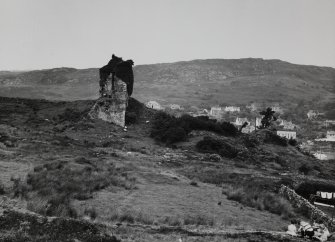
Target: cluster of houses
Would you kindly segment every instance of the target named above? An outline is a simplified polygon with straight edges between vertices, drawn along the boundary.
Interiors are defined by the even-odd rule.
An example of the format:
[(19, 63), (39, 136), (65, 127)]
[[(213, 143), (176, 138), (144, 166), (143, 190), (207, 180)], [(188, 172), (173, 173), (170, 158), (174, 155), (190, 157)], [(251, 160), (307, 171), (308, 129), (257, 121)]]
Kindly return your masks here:
[[(185, 111), (184, 108), (177, 104), (172, 104), (164, 106), (155, 101), (150, 101), (146, 103), (146, 107), (158, 110), (168, 110), (178, 117), (185, 113), (186, 113), (194, 117), (201, 116), (208, 116), (210, 119), (223, 120), (227, 113), (230, 118), (235, 118), (230, 121), (238, 128), (244, 125), (244, 127), (242, 130), (243, 133), (250, 133), (256, 130), (261, 124), (262, 117), (261, 116), (253, 118), (243, 117), (241, 107), (235, 106), (212, 106), (209, 110), (205, 109), (200, 109), (196, 107), (192, 107)], [(282, 119), (278, 119), (276, 122), (278, 128), (277, 135), (284, 137), (288, 139), (297, 139), (297, 130), (299, 126), (289, 121)], [(316, 110), (309, 110), (307, 113), (307, 118), (315, 123), (321, 127), (326, 128), (330, 127), (335, 124), (335, 120), (326, 120), (322, 121), (317, 119), (325, 113), (321, 113)], [(328, 130), (324, 138), (316, 139), (314, 141), (335, 142), (335, 131)], [(252, 103), (244, 107), (248, 110), (254, 113), (264, 109), (264, 105), (257, 103)], [(272, 110), (279, 114), (283, 114), (284, 112), (283, 108), (278, 104), (275, 103), (271, 106)], [(315, 156), (319, 159), (325, 159), (323, 152), (321, 157)], [(318, 147), (318, 145), (313, 145), (313, 147)], [(320, 151), (318, 154), (321, 155)], [(245, 122), (247, 124), (245, 127)]]
[(324, 115), (324, 113), (321, 113), (316, 110), (309, 110), (307, 113), (307, 117), (309, 120), (313, 120), (319, 117), (320, 116)]
[(331, 142), (335, 142), (335, 131), (328, 130), (326, 133), (326, 137), (324, 138), (315, 139), (315, 141), (322, 141)]
[[(157, 110), (164, 110), (165, 108), (156, 101), (150, 101), (145, 104), (147, 106), (145, 107), (151, 108)], [(170, 108), (172, 110), (183, 110), (183, 109), (180, 105), (176, 104), (171, 104), (167, 107)]]
[[(195, 106), (194, 111), (191, 111), (186, 113), (194, 117), (201, 116), (207, 116), (213, 119), (221, 120), (225, 114), (230, 113), (237, 114), (241, 112), (241, 107), (235, 106), (227, 106), (223, 107), (219, 106), (213, 106), (210, 110), (204, 109), (197, 109)], [(241, 131), (245, 133), (250, 133), (256, 130), (261, 125), (261, 121), (262, 117), (257, 117), (251, 120), (245, 117), (236, 117), (236, 120), (232, 123), (239, 127), (240, 127), (246, 123), (248, 124)], [(277, 131), (277, 134), (281, 136), (289, 139), (291, 138), (296, 139), (296, 132), (297, 126), (290, 121), (288, 121), (281, 119), (278, 126), (282, 128), (282, 130)], [(146, 103), (147, 107), (158, 110), (162, 110), (166, 108), (161, 105), (155, 101), (150, 101)], [(248, 105), (247, 104), (246, 108), (253, 112), (262, 109), (261, 105), (257, 103), (252, 103)], [(278, 113), (283, 113), (283, 109), (277, 103), (271, 106), (272, 110)], [(180, 105), (176, 104), (170, 104), (167, 108), (178, 111), (184, 110)]]

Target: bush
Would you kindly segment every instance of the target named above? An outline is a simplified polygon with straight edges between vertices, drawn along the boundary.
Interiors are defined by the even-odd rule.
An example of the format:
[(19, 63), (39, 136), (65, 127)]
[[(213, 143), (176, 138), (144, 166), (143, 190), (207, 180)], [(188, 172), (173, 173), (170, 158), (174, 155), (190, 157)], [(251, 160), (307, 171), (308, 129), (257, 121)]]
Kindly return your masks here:
[(298, 169), (299, 171), (299, 172), (303, 173), (305, 175), (309, 174), (313, 169), (312, 167), (306, 164), (301, 165)]
[(181, 226), (183, 224), (183, 220), (179, 217), (174, 216), (172, 217), (165, 217), (161, 222), (170, 226)]
[(223, 132), (222, 134), (233, 136), (236, 136), (238, 132), (238, 130), (234, 125), (229, 122), (221, 122), (223, 123), (219, 123), (219, 126)]
[(84, 212), (84, 214), (89, 216), (90, 218), (94, 220), (94, 218), (95, 220), (97, 216), (97, 212), (95, 208), (91, 207), (90, 208), (86, 208)]
[(117, 221), (130, 223), (134, 223), (136, 222), (144, 224), (153, 224), (154, 222), (154, 221), (149, 215), (142, 212), (143, 211), (131, 210), (127, 210), (123, 211), (117, 210), (113, 212), (110, 218), (113, 221)]
[(179, 118), (172, 116), (164, 112), (158, 112), (155, 116), (153, 122), (151, 133), (151, 137), (155, 138), (156, 140), (171, 144), (177, 142), (185, 140), (188, 134), (193, 130), (204, 130), (214, 132), (222, 135), (233, 136), (237, 135), (238, 131), (236, 127), (232, 124), (228, 122), (217, 123), (216, 121), (202, 118), (200, 117), (193, 117), (188, 115), (184, 115)]
[(255, 148), (260, 145), (260, 141), (254, 136), (250, 135), (244, 135), (243, 137), (243, 141), (244, 145), (248, 148)]
[(264, 141), (267, 143), (270, 143), (282, 146), (287, 146), (288, 144), (287, 139), (283, 137), (279, 136), (276, 134), (272, 132), (268, 132), (267, 131), (266, 136)]
[(297, 146), (298, 143), (296, 139), (294, 139), (290, 138), (288, 142), (291, 146)]
[(0, 185), (0, 195), (4, 195), (5, 193), (5, 188), (3, 184), (1, 182)]
[(210, 217), (202, 215), (187, 215), (183, 220), (183, 224), (186, 225), (197, 225), (197, 226), (201, 225), (214, 226), (215, 223), (213, 217)]
[(213, 153), (218, 154), (223, 157), (231, 158), (235, 158), (238, 154), (238, 150), (229, 144), (221, 140), (219, 140), (206, 136), (200, 141), (196, 144), (196, 148), (201, 152), (208, 153)]
[(30, 189), (30, 187), (18, 177), (11, 177), (11, 181), (13, 182), (13, 187), (12, 189), (13, 193), (13, 197), (18, 197), (26, 199), (28, 197), (28, 193)]
[(162, 141), (166, 142), (167, 144), (171, 144), (182, 141), (185, 141), (187, 137), (187, 135), (184, 129), (180, 127), (170, 127), (165, 133), (162, 139)]
[(78, 111), (70, 108), (66, 108), (64, 112), (63, 113), (58, 115), (58, 119), (60, 122), (69, 121), (74, 123), (78, 122), (82, 119), (83, 115), (85, 115), (87, 111), (83, 112)]
[(126, 126), (127, 125), (133, 124), (137, 123), (138, 117), (136, 113), (134, 112), (126, 112), (125, 119)]

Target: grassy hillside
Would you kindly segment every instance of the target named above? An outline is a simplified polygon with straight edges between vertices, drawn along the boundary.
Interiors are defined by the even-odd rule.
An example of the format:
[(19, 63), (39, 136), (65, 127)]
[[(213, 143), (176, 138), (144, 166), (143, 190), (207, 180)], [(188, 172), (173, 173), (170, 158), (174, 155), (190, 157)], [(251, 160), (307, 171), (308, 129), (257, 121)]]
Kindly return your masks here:
[[(259, 102), (282, 102), (287, 104), (304, 100), (325, 103), (334, 102), (335, 78), (335, 68), (322, 67), (291, 64), (280, 60), (249, 59), (232, 60), (220, 59), (199, 60), (171, 63), (134, 66), (135, 80), (134, 97), (143, 102), (151, 100), (156, 100), (162, 104), (175, 103), (186, 105), (206, 106), (216, 104), (245, 104), (252, 101)], [(81, 70), (70, 68), (58, 68), (47, 70), (9, 73), (5, 72), (0, 72), (0, 95), (11, 97), (44, 98), (54, 100), (66, 100), (93, 99), (97, 97), (98, 89), (98, 70), (93, 68)]]
[[(70, 217), (108, 225), (111, 233), (125, 241), (175, 241), (182, 238), (188, 241), (199, 241), (195, 234), (187, 231), (191, 229), (202, 231), (224, 231), (222, 235), (208, 240), (223, 241), (228, 238), (232, 241), (265, 240), (270, 235), (254, 234), (244, 234), (240, 231), (284, 231), (292, 216), (303, 218), (304, 214), (290, 206), (286, 200), (278, 199), (277, 189), (281, 182), (295, 187), (304, 181), (334, 183), (334, 162), (318, 161), (299, 152), (295, 147), (279, 145), (268, 138), (265, 130), (252, 136), (246, 135), (227, 136), (207, 131), (199, 130), (190, 132), (185, 140), (168, 147), (150, 137), (156, 113), (146, 108), (134, 99), (130, 100), (128, 111), (137, 111), (137, 122), (129, 125), (126, 133), (122, 128), (101, 121), (88, 119), (86, 114), (95, 101), (55, 102), (42, 100), (11, 98), (0, 98), (0, 172), (0, 205), (4, 195), (16, 201), (20, 207), (45, 216)], [(206, 137), (217, 140), (226, 146), (234, 146), (237, 152), (235, 156), (226, 156), (225, 153), (198, 149), (196, 144)], [(271, 241), (289, 241), (289, 238), (277, 239), (271, 237)], [(9, 232), (1, 228), (0, 236)], [(4, 220), (9, 218), (0, 216)]]

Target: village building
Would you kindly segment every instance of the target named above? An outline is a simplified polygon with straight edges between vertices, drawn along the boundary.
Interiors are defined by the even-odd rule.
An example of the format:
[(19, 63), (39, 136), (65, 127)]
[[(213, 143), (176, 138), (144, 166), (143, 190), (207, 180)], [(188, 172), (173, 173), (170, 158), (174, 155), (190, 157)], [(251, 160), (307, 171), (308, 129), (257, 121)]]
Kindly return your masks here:
[(327, 140), (331, 141), (335, 141), (335, 131), (327, 131), (326, 138)]
[(282, 126), (283, 129), (288, 130), (293, 130), (297, 128), (297, 125), (293, 124), (291, 121), (287, 121), (282, 119), (278, 120), (280, 121), (279, 126)]
[(224, 109), (224, 111), (229, 112), (240, 112), (240, 107), (232, 106), (226, 106)]
[(242, 129), (242, 133), (250, 133), (254, 131), (255, 131), (255, 127), (253, 125), (250, 125), (246, 126), (246, 127)]
[(260, 107), (261, 106), (255, 103), (250, 103), (252, 104), (246, 105), (247, 110), (248, 108), (249, 110), (255, 112), (253, 111), (257, 111)]
[(278, 130), (277, 133), (278, 136), (284, 137), (288, 139), (296, 139), (296, 132), (294, 131), (282, 130)]
[(176, 104), (172, 104), (168, 107), (170, 107), (170, 109), (175, 110), (182, 110), (183, 109), (180, 105)]
[(208, 110), (206, 109), (202, 109), (204, 110), (200, 110), (196, 112), (188, 112), (188, 114), (194, 117), (204, 116), (208, 116), (210, 115)]
[(224, 111), (223, 111), (221, 107), (217, 106), (213, 106), (215, 107), (211, 107), (210, 114), (209, 112), (210, 116), (217, 118), (215, 119), (219, 119), (221, 118)]
[(146, 103), (146, 107), (151, 108), (156, 110), (160, 110), (164, 109), (158, 102), (154, 101), (150, 101)]
[(197, 112), (196, 115), (197, 116), (208, 116), (209, 115), (209, 111), (207, 109), (203, 109), (203, 110)]
[(308, 119), (312, 119), (317, 118), (319, 114), (318, 111), (313, 110), (309, 110), (307, 114)]
[(259, 117), (255, 118), (255, 126), (258, 127), (262, 125), (261, 120), (262, 122), (262, 118), (257, 118)]
[(274, 112), (282, 114), (284, 113), (283, 109), (279, 106), (275, 105), (277, 106), (273, 106), (271, 107), (272, 111), (276, 111)]
[(320, 138), (314, 140), (316, 141), (320, 141), (331, 142), (335, 142), (335, 131), (327, 131), (326, 136), (326, 138)]
[(328, 127), (330, 125), (335, 125), (335, 120), (326, 120), (323, 122), (325, 127)]
[(249, 125), (250, 123), (247, 118), (241, 118), (237, 117), (235, 121), (235, 125), (240, 126), (244, 124), (246, 121)]

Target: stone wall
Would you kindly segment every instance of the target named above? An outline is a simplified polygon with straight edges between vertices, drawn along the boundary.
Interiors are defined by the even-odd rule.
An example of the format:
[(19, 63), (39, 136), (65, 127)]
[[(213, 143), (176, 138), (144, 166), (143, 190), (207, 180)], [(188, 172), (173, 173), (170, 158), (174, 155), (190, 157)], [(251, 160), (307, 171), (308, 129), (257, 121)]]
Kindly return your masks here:
[(125, 114), (128, 100), (127, 89), (126, 84), (119, 79), (115, 77), (115, 92), (108, 91), (107, 96), (99, 98), (94, 105), (90, 111), (89, 116), (93, 119), (100, 119), (107, 122), (113, 123), (120, 126), (125, 127)]
[(281, 185), (281, 187), (279, 193), (290, 201), (292, 205), (300, 210), (307, 211), (310, 217), (316, 220), (322, 220), (324, 224), (328, 226), (328, 228), (334, 230), (335, 228), (335, 224), (329, 216), (319, 209), (313, 205), (306, 199), (297, 194), (293, 189), (291, 189), (284, 185)]

